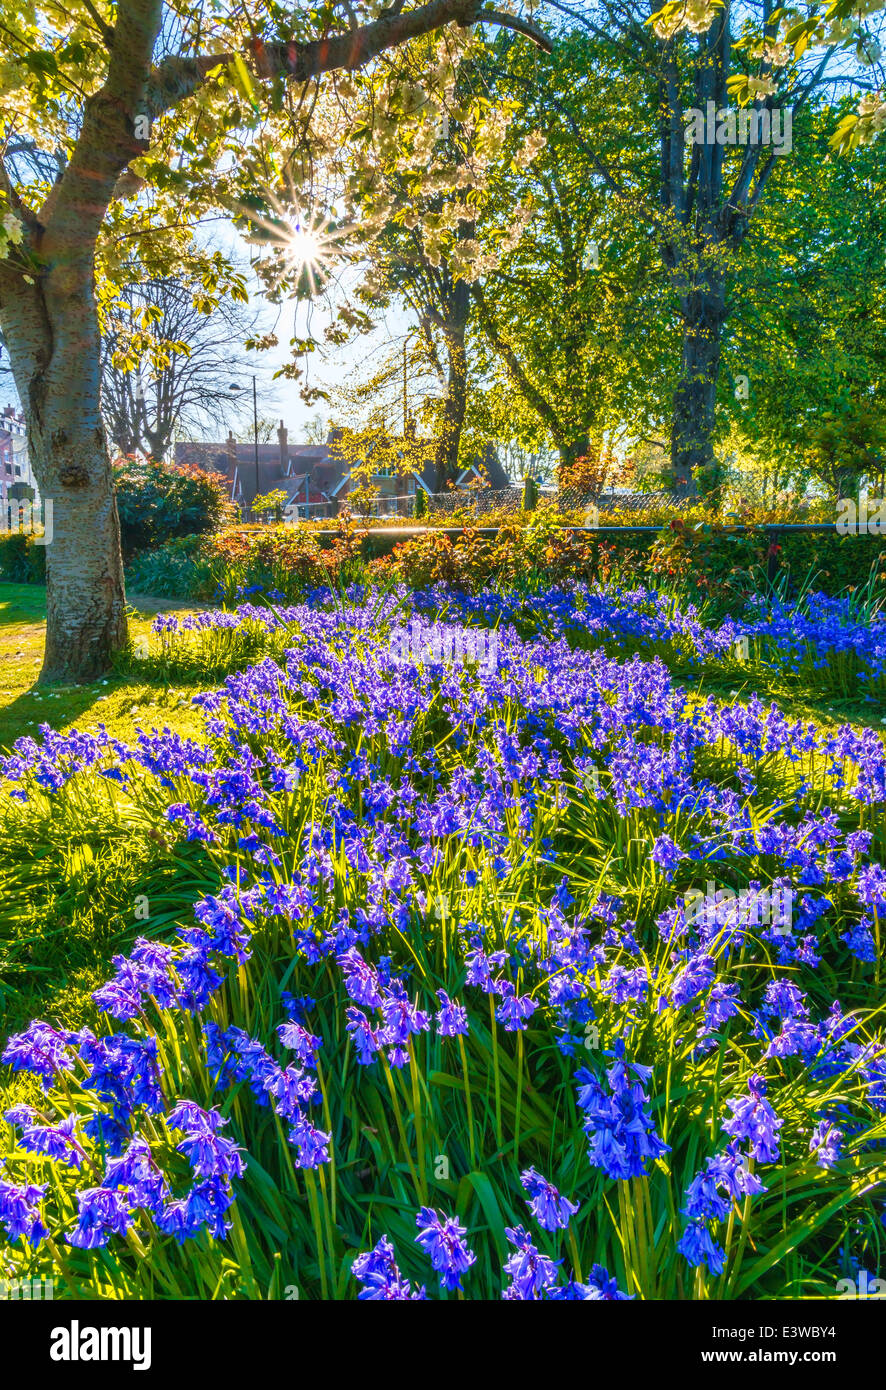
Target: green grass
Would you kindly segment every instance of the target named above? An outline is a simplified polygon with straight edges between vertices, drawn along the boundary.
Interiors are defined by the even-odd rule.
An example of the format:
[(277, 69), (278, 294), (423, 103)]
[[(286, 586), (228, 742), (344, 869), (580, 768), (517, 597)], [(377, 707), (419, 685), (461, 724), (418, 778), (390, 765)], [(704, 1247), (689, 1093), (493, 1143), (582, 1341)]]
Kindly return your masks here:
[(675, 677), (689, 690), (703, 698), (712, 696), (719, 702), (747, 702), (755, 693), (765, 706), (774, 701), (788, 717), (813, 722), (819, 727), (838, 726), (848, 723), (857, 727), (871, 726), (879, 731), (886, 720), (886, 706), (876, 697), (867, 699), (861, 693), (854, 697), (840, 697), (805, 689), (797, 678), (770, 670), (761, 663), (718, 662), (709, 664), (703, 671), (674, 671)]
[[(98, 788), (96, 796), (80, 808), (49, 806), (24, 816), (15, 803), (0, 804), (0, 833), (4, 847), (0, 862), (0, 1009), (5, 1035), (35, 1017), (48, 1015), (69, 1028), (87, 1023), (94, 1012), (89, 993), (107, 977), (111, 955), (127, 949), (136, 935), (160, 933), (218, 881), (200, 845), (169, 844), (161, 816), (149, 806), (123, 809), (110, 788)], [(202, 734), (202, 717), (190, 706), (190, 697), (202, 684), (148, 683), (120, 673), (88, 685), (37, 687), (45, 630), (45, 588), (0, 582), (0, 752), (25, 735), (37, 736), (41, 723), (59, 730), (95, 731), (102, 722), (115, 737), (131, 740), (137, 727), (169, 727), (189, 736)], [(154, 611), (176, 605), (136, 599), (130, 627), (134, 637), (148, 634)], [(149, 916), (143, 917), (135, 899), (147, 899)]]
[[(45, 628), (45, 587), (0, 582), (0, 750), (9, 749), (20, 736), (35, 735), (42, 722), (63, 731), (73, 727), (94, 732), (101, 722), (118, 738), (131, 738), (137, 727), (165, 726), (189, 734), (199, 734), (203, 721), (190, 707), (190, 697), (201, 685), (199, 680), (173, 685), (161, 680), (147, 682), (120, 673), (87, 685), (37, 687), (43, 652)], [(130, 631), (133, 637), (147, 636), (156, 611), (179, 606), (172, 602), (137, 598), (131, 599)]]

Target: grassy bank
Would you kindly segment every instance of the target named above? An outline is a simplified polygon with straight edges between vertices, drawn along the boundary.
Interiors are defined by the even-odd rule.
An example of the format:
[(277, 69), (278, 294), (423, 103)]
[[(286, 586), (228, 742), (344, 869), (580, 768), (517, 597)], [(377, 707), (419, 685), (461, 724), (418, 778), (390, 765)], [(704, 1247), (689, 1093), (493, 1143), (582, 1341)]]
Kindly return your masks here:
[[(111, 955), (130, 944), (135, 932), (160, 933), (214, 882), (199, 846), (177, 845), (171, 850), (148, 811), (123, 818), (113, 796), (107, 795), (60, 819), (49, 804), (41, 817), (28, 816), (26, 833), (15, 802), (0, 807), (0, 832), (5, 847), (0, 862), (0, 1009), (7, 1032), (48, 1009), (61, 1024), (78, 1027), (94, 1014), (89, 994), (105, 977)], [(85, 686), (37, 688), (45, 631), (45, 589), (36, 585), (0, 584), (0, 750), (9, 749), (21, 736), (38, 736), (42, 723), (59, 730), (95, 731), (102, 722), (118, 738), (131, 740), (137, 727), (169, 727), (184, 734), (200, 734), (203, 722), (189, 702), (196, 686), (147, 683), (121, 673)], [(147, 635), (158, 603), (137, 597), (132, 601), (131, 630), (134, 637)], [(138, 918), (140, 897), (148, 901), (148, 920)]]

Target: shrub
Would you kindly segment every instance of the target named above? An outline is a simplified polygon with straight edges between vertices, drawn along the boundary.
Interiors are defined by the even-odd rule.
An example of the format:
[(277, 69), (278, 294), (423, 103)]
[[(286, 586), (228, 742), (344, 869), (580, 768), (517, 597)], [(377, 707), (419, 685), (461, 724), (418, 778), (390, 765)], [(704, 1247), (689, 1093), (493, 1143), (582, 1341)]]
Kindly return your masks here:
[(128, 455), (115, 461), (113, 466), (121, 531), (121, 542), (125, 558), (172, 538), (211, 532), (233, 519), (234, 511), (228, 497), (228, 482), (221, 474), (207, 472), (195, 466), (183, 466)]
[(352, 527), (341, 527), (333, 545), (323, 550), (316, 537), (303, 527), (240, 526), (227, 527), (212, 536), (188, 536), (174, 539), (152, 551), (135, 556), (127, 569), (127, 582), (132, 588), (162, 597), (231, 600), (247, 592), (261, 589), (295, 598), (310, 586), (360, 578), (365, 570), (359, 552), (363, 534)]
[(268, 514), (272, 513), (278, 522), (282, 519), (282, 513), (289, 500), (289, 494), (283, 489), (276, 489), (266, 494), (257, 496), (253, 499), (252, 510), (253, 515)]
[(153, 550), (145, 550), (134, 556), (126, 568), (126, 585), (131, 590), (167, 598), (209, 600), (214, 597), (218, 584), (219, 564), (212, 537), (189, 535), (171, 540)]
[[(724, 607), (764, 586), (771, 538), (767, 516), (755, 513), (742, 532), (697, 513), (671, 520), (660, 529), (595, 531), (572, 529), (549, 507), (501, 520), (497, 537), (486, 536), (469, 523), (455, 537), (436, 527), (370, 560), (369, 554), (390, 543), (351, 526), (340, 526), (335, 542), (323, 549), (315, 527), (231, 526), (212, 536), (177, 539), (132, 559), (127, 571), (130, 586), (159, 596), (196, 599), (233, 598), (247, 589), (275, 590), (287, 598), (297, 598), (313, 585), (372, 579), (397, 581), (419, 589), (444, 581), (472, 594), (488, 582), (529, 588), (570, 579), (681, 580), (698, 596), (713, 597)], [(868, 584), (873, 564), (882, 577), (886, 561), (886, 542), (878, 536), (855, 537), (817, 532), (784, 532), (775, 540), (779, 583), (785, 596), (802, 591), (811, 576), (814, 587), (830, 595)]]
[(33, 537), (24, 533), (12, 532), (0, 535), (0, 580), (17, 583), (45, 583), (46, 546), (36, 544)]

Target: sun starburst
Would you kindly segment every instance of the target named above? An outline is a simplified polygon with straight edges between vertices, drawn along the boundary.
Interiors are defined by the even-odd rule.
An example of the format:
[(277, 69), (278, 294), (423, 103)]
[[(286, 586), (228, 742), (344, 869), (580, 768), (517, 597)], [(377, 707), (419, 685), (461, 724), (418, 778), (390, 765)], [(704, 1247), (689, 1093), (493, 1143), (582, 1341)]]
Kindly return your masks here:
[(287, 281), (299, 297), (313, 296), (323, 288), (336, 261), (341, 259), (349, 229), (335, 222), (330, 216), (306, 209), (295, 203), (282, 203), (269, 195), (267, 213), (251, 209), (243, 212), (251, 226), (245, 240), (260, 247), (259, 265), (266, 273), (266, 278), (275, 281), (280, 287)]

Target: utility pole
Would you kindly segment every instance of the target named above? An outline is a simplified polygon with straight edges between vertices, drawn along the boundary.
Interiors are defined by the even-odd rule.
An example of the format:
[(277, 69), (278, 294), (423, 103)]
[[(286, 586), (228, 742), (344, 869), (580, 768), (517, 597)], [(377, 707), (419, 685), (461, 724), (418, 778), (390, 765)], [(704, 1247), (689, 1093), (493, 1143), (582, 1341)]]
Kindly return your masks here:
[(254, 448), (256, 489), (255, 496), (257, 497), (260, 493), (259, 462), (258, 431), (257, 398), (256, 376), (253, 376), (253, 394), (254, 416)]
[[(253, 379), (254, 453), (255, 475), (255, 498), (260, 494), (259, 457), (257, 400), (257, 379), (254, 374)], [(243, 389), (240, 384), (235, 382), (230, 384), (229, 391), (233, 394), (237, 393)]]

